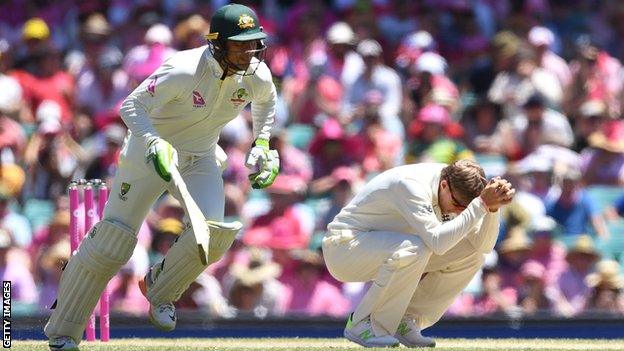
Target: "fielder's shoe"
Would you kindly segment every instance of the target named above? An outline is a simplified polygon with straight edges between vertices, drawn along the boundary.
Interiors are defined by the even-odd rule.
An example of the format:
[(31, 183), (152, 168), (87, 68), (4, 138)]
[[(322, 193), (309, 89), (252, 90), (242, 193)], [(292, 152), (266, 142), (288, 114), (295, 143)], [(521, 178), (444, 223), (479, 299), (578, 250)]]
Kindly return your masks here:
[(434, 339), (429, 337), (426, 337), (422, 335), (419, 327), (412, 318), (404, 318), (399, 325), (396, 332), (395, 336), (404, 346), (409, 347), (435, 347), (436, 343)]
[[(150, 304), (149, 316), (152, 324), (162, 331), (171, 331), (175, 329), (176, 325), (175, 305), (171, 302), (167, 302), (157, 305)], [(152, 285), (154, 278), (157, 274), (152, 267), (150, 269), (144, 278), (139, 282), (139, 286), (142, 293), (147, 299), (147, 289)]]
[(50, 338), (49, 343), (49, 349), (52, 351), (80, 351), (75, 341), (71, 337), (65, 336), (60, 337), (56, 337)]
[(352, 315), (350, 315), (345, 329), (344, 330), (344, 336), (349, 340), (365, 347), (399, 347), (399, 340), (392, 336), (391, 335), (375, 336), (369, 318), (366, 319), (354, 325), (352, 321)]

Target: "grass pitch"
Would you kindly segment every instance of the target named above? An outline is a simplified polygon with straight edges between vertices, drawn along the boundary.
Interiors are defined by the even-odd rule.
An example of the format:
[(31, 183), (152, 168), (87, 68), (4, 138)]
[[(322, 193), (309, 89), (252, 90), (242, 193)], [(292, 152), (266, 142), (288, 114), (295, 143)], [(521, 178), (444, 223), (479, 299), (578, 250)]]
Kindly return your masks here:
[[(107, 343), (95, 342), (83, 342), (80, 346), (82, 351), (111, 351), (116, 350), (139, 351), (153, 351), (230, 350), (289, 350), (293, 351), (322, 350), (340, 351), (347, 350), (362, 350), (363, 348), (344, 339), (273, 338), (241, 339), (221, 339), (114, 339)], [(531, 351), (596, 350), (604, 351), (615, 350), (624, 350), (624, 339), (614, 340), (568, 339), (437, 339), (436, 351), (473, 351), (488, 350), (505, 351), (509, 350), (518, 351), (522, 350)], [(30, 351), (47, 351), (47, 341), (18, 341), (14, 340), (11, 350)], [(374, 350), (389, 350), (387, 349), (370, 349)]]

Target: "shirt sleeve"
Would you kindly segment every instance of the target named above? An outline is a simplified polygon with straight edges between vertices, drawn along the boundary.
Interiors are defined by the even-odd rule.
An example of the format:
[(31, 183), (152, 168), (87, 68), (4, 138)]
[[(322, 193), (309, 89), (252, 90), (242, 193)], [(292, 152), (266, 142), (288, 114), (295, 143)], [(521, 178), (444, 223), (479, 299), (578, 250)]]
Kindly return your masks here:
[(121, 118), (134, 135), (147, 139), (158, 134), (153, 125), (150, 118), (150, 113), (154, 110), (178, 98), (186, 89), (187, 85), (192, 83), (193, 77), (191, 74), (175, 68), (169, 60), (162, 65), (149, 77), (145, 80), (124, 100), (120, 109)]
[(485, 215), (481, 224), (475, 232), (468, 235), (467, 238), (476, 250), (483, 253), (489, 253), (494, 247), (498, 238), (500, 223), (500, 210), (493, 213), (488, 213)]
[(395, 188), (395, 193), (397, 201), (397, 207), (403, 216), (408, 222), (414, 230), (414, 234), (418, 235), (433, 252), (438, 255), (442, 255), (454, 246), (468, 234), (477, 224), (479, 220), (485, 216), (488, 210), (479, 197), (472, 200), (465, 210), (452, 220), (442, 223), (436, 217), (431, 206), (431, 201), (423, 189), (421, 184), (411, 180), (401, 180)]
[(268, 140), (270, 137), (273, 124), (275, 119), (275, 115), (277, 96), (276, 88), (269, 72), (268, 77), (263, 79), (263, 83), (262, 90), (257, 98), (252, 103), (251, 109), (252, 113), (253, 127), (254, 140), (259, 138)]

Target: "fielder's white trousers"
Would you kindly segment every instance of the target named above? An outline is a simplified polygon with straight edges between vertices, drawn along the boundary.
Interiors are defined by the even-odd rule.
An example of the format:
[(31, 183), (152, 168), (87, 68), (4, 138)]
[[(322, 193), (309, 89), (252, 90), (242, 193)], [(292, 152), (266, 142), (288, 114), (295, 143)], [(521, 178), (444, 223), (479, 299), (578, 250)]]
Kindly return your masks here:
[[(169, 190), (174, 197), (180, 199), (179, 194), (175, 191), (173, 186), (162, 180), (155, 171), (152, 164), (147, 164), (145, 160), (145, 146), (142, 140), (131, 135), (126, 140), (121, 156), (117, 172), (110, 190), (109, 200), (104, 212), (104, 218), (123, 223), (137, 232), (151, 207), (154, 203), (165, 190)], [(202, 156), (194, 156), (182, 153), (178, 154), (179, 171), (187, 186), (189, 192), (207, 219), (222, 222), (224, 214), (224, 189), (221, 169), (213, 151)], [(128, 191), (123, 195), (121, 186), (125, 183), (129, 185)]]
[[(353, 232), (349, 230), (336, 230), (328, 233), (323, 241), (323, 253), (329, 271), (337, 279), (344, 282), (354, 282), (373, 281), (371, 287), (355, 310), (352, 321), (356, 323), (370, 316), (373, 330), (377, 336), (395, 333), (399, 323), (404, 316), (415, 318), (422, 330), (437, 322), (457, 296), (467, 285), (483, 263), (483, 254), (478, 252), (465, 238), (443, 255), (434, 255), (417, 235), (383, 231), (361, 232)], [(425, 272), (425, 278), (420, 279)]]

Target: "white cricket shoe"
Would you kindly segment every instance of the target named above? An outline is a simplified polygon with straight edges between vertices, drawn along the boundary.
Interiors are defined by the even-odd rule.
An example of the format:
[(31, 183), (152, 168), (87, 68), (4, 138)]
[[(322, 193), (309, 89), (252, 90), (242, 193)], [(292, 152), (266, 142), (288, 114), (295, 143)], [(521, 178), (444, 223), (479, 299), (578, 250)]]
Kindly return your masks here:
[[(150, 303), (149, 316), (151, 323), (159, 329), (167, 332), (175, 329), (177, 320), (175, 312), (175, 305), (171, 302), (166, 302), (155, 306)], [(151, 267), (146, 275), (139, 283), (139, 287), (144, 296), (147, 298), (147, 289), (152, 285), (155, 275), (160, 272), (155, 272)]]
[(79, 351), (77, 344), (71, 337), (65, 336), (61, 336), (59, 337), (54, 337), (49, 339), (49, 350), (54, 351)]
[(352, 315), (350, 315), (345, 329), (344, 330), (344, 337), (353, 342), (365, 347), (399, 347), (399, 340), (391, 335), (375, 336), (369, 318), (366, 319), (354, 325), (352, 321)]
[(404, 318), (399, 325), (396, 332), (395, 336), (400, 342), (402, 344), (407, 347), (435, 347), (436, 343), (434, 339), (429, 337), (426, 337), (421, 334), (420, 327), (416, 324), (414, 320), (410, 318)]

